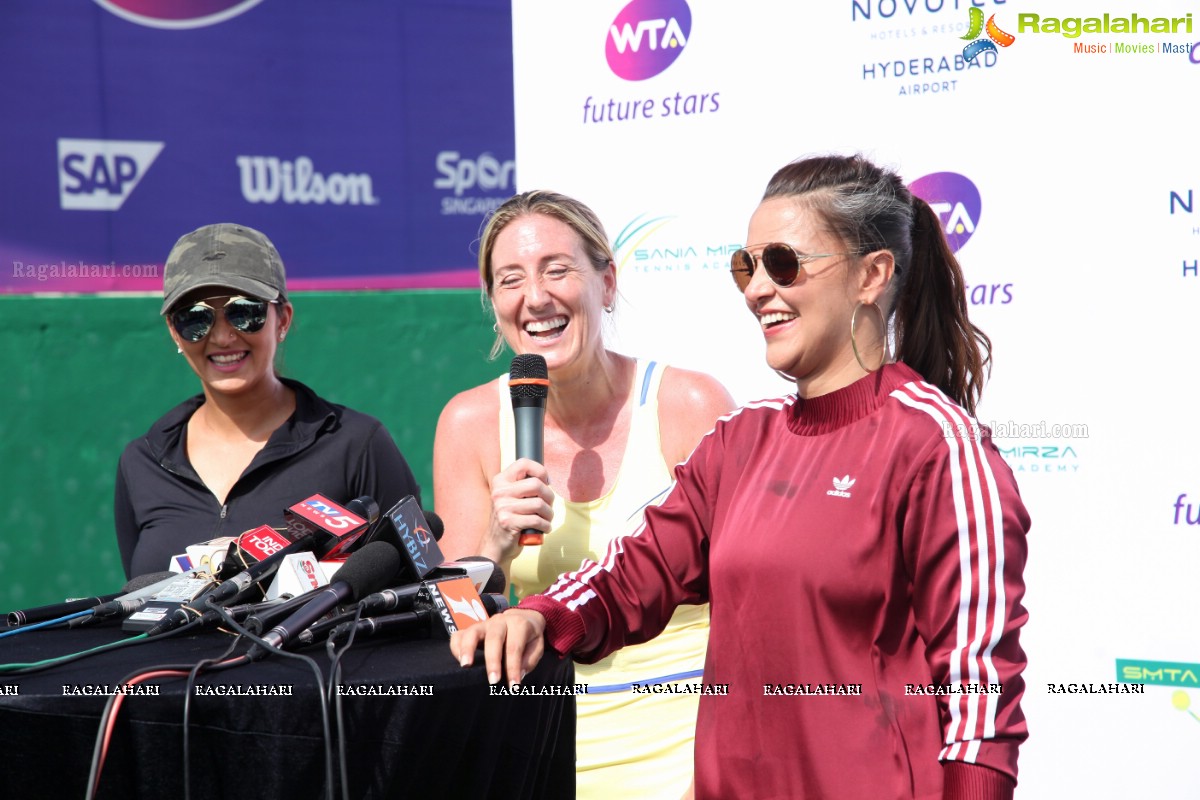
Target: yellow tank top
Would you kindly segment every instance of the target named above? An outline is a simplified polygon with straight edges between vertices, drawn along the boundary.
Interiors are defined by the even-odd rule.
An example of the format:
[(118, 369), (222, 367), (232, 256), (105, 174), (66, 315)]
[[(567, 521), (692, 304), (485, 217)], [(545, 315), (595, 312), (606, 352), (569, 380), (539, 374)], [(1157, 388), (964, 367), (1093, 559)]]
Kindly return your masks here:
[[(525, 548), (512, 563), (510, 577), (518, 599), (546, 589), (563, 573), (577, 569), (584, 559), (600, 561), (612, 539), (632, 532), (640, 525), (645, 507), (661, 502), (673, 483), (672, 473), (663, 459), (659, 430), (658, 393), (664, 368), (656, 362), (637, 360), (633, 407), (628, 440), (615, 482), (608, 493), (591, 502), (568, 502), (556, 493), (553, 505), (553, 527), (541, 546)], [(628, 690), (628, 684), (693, 679), (702, 674), (708, 631), (708, 606), (680, 606), (661, 635), (644, 644), (623, 648), (595, 665), (577, 665), (577, 682), (588, 682), (590, 694)], [(507, 375), (499, 379), (501, 465), (515, 461), (515, 431)]]

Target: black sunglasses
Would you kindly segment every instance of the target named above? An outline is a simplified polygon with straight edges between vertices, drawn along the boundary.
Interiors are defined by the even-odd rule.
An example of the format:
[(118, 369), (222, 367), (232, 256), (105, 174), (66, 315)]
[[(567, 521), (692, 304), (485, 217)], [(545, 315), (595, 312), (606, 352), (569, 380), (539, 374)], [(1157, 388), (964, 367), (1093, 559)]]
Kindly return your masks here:
[[(170, 321), (180, 337), (189, 342), (199, 342), (211, 332), (216, 320), (216, 310), (206, 302), (198, 302), (191, 305), (178, 308), (170, 313)], [(267, 301), (241, 296), (233, 296), (223, 306), (224, 317), (231, 327), (243, 333), (256, 333), (264, 328), (267, 318), (268, 306), (275, 301)]]
[(804, 254), (785, 243), (772, 242), (762, 245), (753, 246), (755, 250), (761, 247), (761, 253), (757, 257), (747, 248), (741, 248), (731, 255), (731, 271), (735, 282), (739, 290), (744, 292), (749, 283), (760, 260), (769, 278), (779, 287), (789, 287), (796, 281), (803, 266), (809, 262), (828, 257), (854, 255), (850, 253)]

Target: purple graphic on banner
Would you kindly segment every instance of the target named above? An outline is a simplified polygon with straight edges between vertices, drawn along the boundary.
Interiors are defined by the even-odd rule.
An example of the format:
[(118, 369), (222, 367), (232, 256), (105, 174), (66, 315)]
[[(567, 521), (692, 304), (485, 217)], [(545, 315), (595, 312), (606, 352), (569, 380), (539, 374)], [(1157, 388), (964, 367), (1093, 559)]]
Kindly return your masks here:
[(169, 28), (188, 28), (214, 25), (241, 14), (264, 0), (94, 0), (98, 5), (125, 20), (150, 27)]
[(659, 74), (668, 68), (680, 55), (691, 33), (691, 10), (685, 0), (633, 0), (620, 11), (609, 28), (606, 39), (606, 57), (610, 68), (617, 76), (630, 81), (644, 80)]
[[(178, 237), (207, 223), (235, 222), (263, 230), (277, 246), (286, 264), (290, 290), (478, 287), (474, 250), (484, 216), (515, 192), (510, 6), (507, 0), (483, 0), (447, 5), (419, 1), (367, 0), (338, 5), (318, 0), (261, 1), (251, 14), (234, 13), (220, 25), (171, 30), (131, 22), (92, 3), (47, 4), (38, 0), (6, 0), (0, 72), (22, 77), (0, 84), (0, 107), (21, 112), (0, 116), (0, 172), (6, 180), (0, 197), (0, 293), (160, 291), (162, 262)], [(230, 2), (153, 3), (122, 0), (104, 6), (168, 16), (177, 8), (196, 15), (244, 11), (250, 4)], [(49, 40), (73, 57), (47, 60), (42, 49)], [(80, 70), (80, 63), (102, 64), (104, 69)]]
[(981, 197), (978, 189), (970, 179), (958, 173), (950, 172), (938, 172), (918, 178), (909, 185), (910, 191), (928, 203), (941, 221), (952, 251), (957, 253), (967, 242), (975, 231), (981, 216)]

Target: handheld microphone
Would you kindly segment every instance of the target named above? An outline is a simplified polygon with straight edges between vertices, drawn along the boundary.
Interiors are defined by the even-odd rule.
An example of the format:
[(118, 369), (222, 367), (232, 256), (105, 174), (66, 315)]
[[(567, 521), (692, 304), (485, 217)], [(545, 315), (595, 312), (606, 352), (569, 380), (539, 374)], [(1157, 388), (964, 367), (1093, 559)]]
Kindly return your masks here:
[(8, 623), (10, 627), (18, 627), (24, 625), (44, 622), (90, 609), (98, 605), (114, 600), (119, 597), (121, 593), (112, 593), (105, 595), (69, 600), (28, 609), (12, 611), (7, 614)]
[[(316, 592), (311, 600), (262, 636), (270, 648), (281, 649), (294, 640), (297, 634), (310, 626), (338, 605), (348, 600), (354, 601), (383, 587), (393, 578), (400, 566), (400, 557), (395, 548), (384, 542), (373, 542), (351, 555), (339, 570), (332, 583)], [(261, 660), (270, 650), (256, 643), (247, 653), (251, 660)]]
[(104, 602), (92, 606), (92, 615), (71, 620), (67, 627), (79, 627), (120, 616), (126, 616), (141, 608), (150, 596), (169, 585), (172, 581), (179, 577), (179, 573), (167, 571), (147, 573), (134, 577), (124, 587), (125, 593)]
[[(520, 354), (512, 359), (509, 374), (509, 384), (515, 425), (516, 457), (529, 459), (544, 463), (544, 417), (549, 388), (548, 369), (544, 357), (536, 354)], [(525, 529), (518, 536), (519, 545), (542, 545), (545, 535), (536, 529)]]

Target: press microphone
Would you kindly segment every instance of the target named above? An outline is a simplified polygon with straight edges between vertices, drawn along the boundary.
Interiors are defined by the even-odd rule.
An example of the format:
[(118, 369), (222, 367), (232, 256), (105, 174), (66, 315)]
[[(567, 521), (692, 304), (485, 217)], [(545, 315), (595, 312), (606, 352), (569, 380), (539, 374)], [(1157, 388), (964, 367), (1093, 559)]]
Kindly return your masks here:
[[(537, 354), (519, 354), (512, 359), (509, 374), (509, 384), (515, 424), (516, 457), (529, 459), (544, 464), (544, 418), (549, 387), (548, 370), (544, 357)], [(542, 545), (544, 538), (543, 532), (533, 529), (524, 529), (518, 536), (519, 545)]]
[[(261, 526), (240, 535), (235, 552), (247, 553), (257, 561), (232, 575), (230, 570), (222, 571), (223, 583), (212, 592), (212, 601), (218, 603), (225, 602), (240, 594), (251, 585), (272, 577), (288, 556), (301, 552), (315, 552), (320, 559), (345, 550), (379, 518), (379, 505), (368, 495), (351, 500), (344, 509), (318, 494), (285, 510), (290, 538), (268, 526)], [(234, 559), (226, 558), (225, 565), (235, 565)]]
[[(329, 641), (336, 643), (347, 640), (352, 633), (357, 638), (369, 637), (379, 634), (423, 631), (453, 633), (446, 628), (444, 619), (431, 604), (424, 604), (421, 608), (341, 623), (335, 627), (329, 635)], [(479, 600), (487, 616), (492, 616), (509, 608), (508, 600), (500, 594), (481, 594)]]
[(146, 573), (135, 577), (126, 584), (124, 593), (91, 607), (93, 613), (89, 616), (76, 618), (68, 622), (68, 627), (78, 627), (120, 616), (125, 616), (139, 609), (151, 595), (170, 584), (180, 574), (169, 571), (162, 571), (153, 573)]
[(69, 600), (28, 609), (12, 611), (7, 614), (8, 625), (14, 627), (48, 621), (79, 612), (88, 610), (98, 605), (114, 600), (119, 597), (122, 593), (112, 593), (105, 595)]
[(395, 548), (385, 542), (372, 542), (352, 554), (338, 571), (333, 582), (314, 593), (312, 599), (261, 637), (269, 647), (256, 644), (246, 653), (253, 661), (267, 656), (270, 648), (281, 649), (292, 641), (298, 633), (310, 626), (338, 605), (348, 600), (357, 601), (364, 596), (382, 588), (394, 577), (400, 566), (400, 557)]
[(420, 582), (446, 560), (437, 541), (439, 534), (430, 520), (442, 521), (432, 513), (427, 517), (414, 497), (408, 494), (385, 514), (385, 522), (380, 524), (387, 529), (379, 540), (393, 545), (402, 556), (402, 578), (407, 582)]

